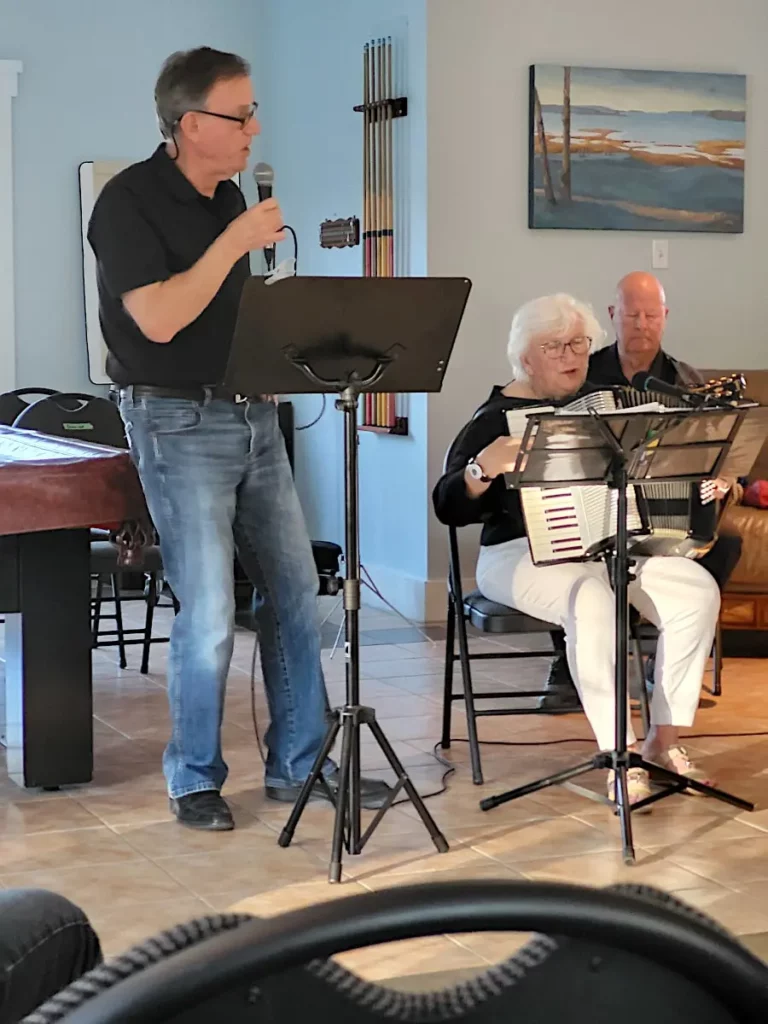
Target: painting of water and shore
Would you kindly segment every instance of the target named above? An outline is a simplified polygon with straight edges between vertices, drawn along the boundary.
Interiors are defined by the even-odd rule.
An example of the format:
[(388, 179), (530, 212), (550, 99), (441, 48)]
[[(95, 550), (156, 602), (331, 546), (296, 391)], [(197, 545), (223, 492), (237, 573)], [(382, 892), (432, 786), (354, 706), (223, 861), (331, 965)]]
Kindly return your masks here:
[(741, 233), (744, 228), (744, 172), (746, 129), (746, 77), (741, 75), (534, 65), (530, 68), (529, 228), (540, 228)]

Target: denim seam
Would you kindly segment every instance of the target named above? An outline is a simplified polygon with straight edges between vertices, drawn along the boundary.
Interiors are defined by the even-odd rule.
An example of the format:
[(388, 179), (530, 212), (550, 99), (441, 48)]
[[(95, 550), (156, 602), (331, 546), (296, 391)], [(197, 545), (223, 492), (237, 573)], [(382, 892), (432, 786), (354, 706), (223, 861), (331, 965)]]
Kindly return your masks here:
[[(154, 457), (154, 468), (157, 484), (157, 491), (164, 515), (166, 519), (172, 518), (173, 508), (168, 496), (166, 474), (164, 470), (167, 465), (167, 459), (164, 459), (161, 453), (157, 435), (151, 431), (151, 441)], [(178, 745), (178, 732), (177, 725), (181, 716), (181, 696), (183, 688), (181, 684), (177, 687), (170, 710), (171, 728), (170, 744)], [(178, 674), (179, 670), (174, 646), (170, 645), (169, 659), (173, 670)], [(171, 794), (174, 789), (174, 783), (178, 773), (178, 765), (174, 765), (174, 776), (168, 780), (168, 789)], [(167, 568), (163, 557), (164, 571), (167, 579)], [(173, 792), (173, 798), (178, 799), (177, 795)], [(148, 411), (145, 404), (143, 410)], [(161, 557), (163, 546), (161, 542)], [(189, 795), (188, 792), (180, 795)]]
[[(288, 684), (288, 672), (283, 653), (283, 647), (280, 620), (275, 611), (273, 602), (269, 598), (269, 589), (266, 584), (263, 570), (257, 553), (247, 536), (247, 530), (243, 529), (242, 534), (243, 545), (247, 547), (258, 569), (260, 578), (258, 585), (258, 590), (264, 602), (264, 606), (268, 607), (274, 623), (278, 654), (281, 666), (283, 690), (289, 710), (286, 716), (290, 741), (289, 757), (292, 757), (296, 732), (295, 727), (295, 716), (296, 708), (291, 688)], [(299, 780), (288, 780), (287, 785), (296, 785)]]

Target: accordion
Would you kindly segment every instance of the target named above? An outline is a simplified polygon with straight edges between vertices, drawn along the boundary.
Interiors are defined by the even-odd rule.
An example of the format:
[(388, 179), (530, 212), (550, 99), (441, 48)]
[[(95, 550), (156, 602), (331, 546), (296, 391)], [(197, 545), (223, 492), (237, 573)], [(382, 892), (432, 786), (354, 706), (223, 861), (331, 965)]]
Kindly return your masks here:
[[(532, 560), (536, 564), (554, 564), (564, 561), (587, 560), (597, 557), (616, 533), (618, 494), (606, 484), (580, 486), (521, 487), (520, 496)], [(722, 506), (714, 498), (714, 486), (710, 483), (645, 481), (627, 488), (627, 528), (630, 553), (637, 555), (700, 557), (710, 549), (716, 540)], [(686, 409), (676, 398), (653, 392), (641, 392), (629, 387), (617, 387), (587, 394), (559, 408), (561, 414), (611, 413), (652, 403), (671, 409)], [(727, 378), (700, 389), (715, 394), (715, 387), (735, 400), (743, 388), (743, 378)]]

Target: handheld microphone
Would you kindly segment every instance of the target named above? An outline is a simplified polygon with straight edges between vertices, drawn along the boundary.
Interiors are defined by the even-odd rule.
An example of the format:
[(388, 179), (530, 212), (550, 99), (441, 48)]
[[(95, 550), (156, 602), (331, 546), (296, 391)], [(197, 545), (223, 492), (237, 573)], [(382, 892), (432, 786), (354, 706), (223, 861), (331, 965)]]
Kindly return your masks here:
[(682, 403), (694, 406), (700, 406), (706, 404), (707, 400), (706, 396), (688, 390), (680, 386), (668, 383), (646, 372), (642, 371), (635, 374), (631, 381), (631, 386), (635, 389), (642, 392), (658, 392), (679, 399)]
[[(272, 166), (264, 162), (260, 162), (255, 165), (252, 173), (254, 181), (257, 187), (259, 202), (262, 202), (273, 197), (274, 172)], [(276, 256), (274, 245), (264, 246), (264, 256), (268, 272), (274, 269)]]

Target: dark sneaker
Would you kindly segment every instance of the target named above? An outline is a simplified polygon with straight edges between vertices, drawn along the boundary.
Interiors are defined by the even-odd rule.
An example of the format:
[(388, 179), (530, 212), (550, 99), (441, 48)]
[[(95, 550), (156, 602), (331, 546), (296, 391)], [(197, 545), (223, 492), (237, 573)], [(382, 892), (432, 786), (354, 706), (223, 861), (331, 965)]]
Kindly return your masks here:
[[(360, 783), (361, 803), (362, 808), (375, 810), (384, 805), (391, 793), (391, 788), (385, 781), (361, 777)], [(302, 786), (283, 787), (265, 786), (267, 798), (282, 802), (295, 803), (301, 791)], [(338, 792), (339, 784), (339, 773), (337, 769), (324, 775), (324, 777), (335, 799)], [(318, 800), (328, 800), (328, 795), (322, 784), (318, 781), (314, 785), (310, 798), (310, 802)]]
[(552, 664), (546, 684), (546, 693), (539, 698), (538, 709), (542, 711), (553, 712), (571, 712), (581, 710), (582, 706), (579, 696), (571, 677), (565, 657), (560, 657)]
[(234, 829), (234, 823), (231, 811), (229, 807), (218, 791), (208, 790), (190, 794), (177, 799), (171, 798), (170, 803), (171, 810), (180, 824), (194, 829), (213, 831), (225, 831)]

